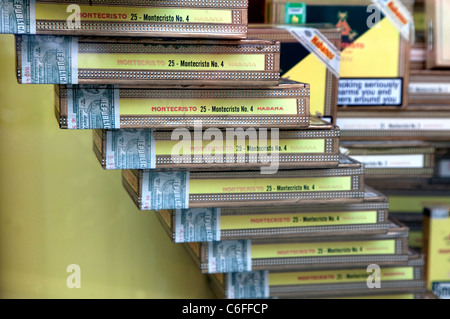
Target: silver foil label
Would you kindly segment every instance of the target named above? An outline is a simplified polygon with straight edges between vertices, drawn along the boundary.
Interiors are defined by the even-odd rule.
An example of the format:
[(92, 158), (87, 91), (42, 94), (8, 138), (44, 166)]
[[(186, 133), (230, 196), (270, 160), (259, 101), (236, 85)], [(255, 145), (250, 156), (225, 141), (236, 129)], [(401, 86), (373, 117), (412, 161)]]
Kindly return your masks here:
[(78, 84), (78, 41), (76, 37), (62, 36), (30, 35), (21, 36), (21, 68), (22, 84)]
[(106, 136), (105, 165), (105, 169), (154, 169), (156, 165), (155, 142), (152, 131), (148, 129), (121, 129), (119, 130), (108, 130), (105, 132)]
[(211, 273), (246, 272), (252, 270), (251, 259), (251, 244), (250, 240), (230, 240), (228, 241), (208, 242), (208, 272)]
[(81, 85), (73, 86), (69, 85), (67, 88), (67, 117), (68, 129), (116, 129), (120, 128), (119, 95), (119, 90), (114, 88), (114, 86), (85, 86)]
[(189, 202), (189, 171), (158, 171), (144, 170), (142, 176), (142, 209), (147, 210), (176, 209), (187, 209)]
[(178, 209), (175, 213), (175, 242), (179, 243), (186, 242), (203, 242), (220, 241), (220, 208), (192, 208), (190, 209)]
[(35, 4), (35, 0), (0, 0), (0, 33), (5, 34), (35, 34), (36, 32)]

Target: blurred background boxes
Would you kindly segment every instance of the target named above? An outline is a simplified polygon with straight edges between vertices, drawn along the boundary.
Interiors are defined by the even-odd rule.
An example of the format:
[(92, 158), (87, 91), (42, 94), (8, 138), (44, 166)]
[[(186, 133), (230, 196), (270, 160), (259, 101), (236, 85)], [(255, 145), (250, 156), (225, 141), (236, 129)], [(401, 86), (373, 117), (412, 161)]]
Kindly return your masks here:
[[(265, 22), (271, 24), (296, 23), (329, 23), (342, 29), (340, 74), (338, 96), (338, 106), (342, 108), (376, 109), (393, 109), (408, 106), (408, 85), (410, 53), (410, 40), (402, 35), (401, 31), (381, 12), (369, 7), (373, 2), (369, 0), (330, 0), (326, 1), (308, 0), (299, 1), (281, 0), (266, 1), (266, 11)], [(400, 2), (406, 10), (398, 9), (410, 25), (413, 21), (412, 15), (414, 0), (404, 0)], [(289, 9), (295, 4), (300, 6), (295, 14), (296, 18), (294, 23), (289, 18)]]
[[(337, 103), (337, 93), (339, 77), (322, 60), (315, 51), (311, 51), (310, 47), (301, 41), (287, 27), (292, 27), (294, 26), (271, 24), (249, 24), (248, 33), (248, 38), (265, 39), (273, 39), (280, 42), (280, 72), (281, 78), (308, 83), (310, 86), (310, 112), (312, 116), (317, 116), (332, 123), (336, 123)], [(330, 49), (334, 46), (334, 50), (339, 50), (341, 39), (341, 33), (340, 29), (332, 25), (326, 24), (306, 24), (297, 26), (300, 28), (309, 29), (319, 33), (324, 39), (328, 40)]]
[(449, 258), (450, 252), (450, 205), (444, 206), (430, 206), (425, 207), (423, 212), (424, 216), (423, 223), (423, 245), (422, 250), (426, 257), (426, 273), (425, 277), (427, 282), (427, 288), (441, 299), (450, 299), (450, 262)]
[(338, 112), (338, 119), (337, 124), (341, 130), (341, 140), (356, 140), (360, 141), (371, 140), (411, 140), (434, 141), (447, 141), (450, 137), (450, 113), (447, 106), (413, 106), (411, 105), (404, 109), (395, 111), (348, 111)]
[(443, 70), (415, 69), (410, 71), (410, 80), (408, 92), (409, 92), (409, 101), (410, 105), (444, 105), (450, 108), (450, 70)]
[(426, 64), (428, 69), (439, 68), (450, 68), (450, 45), (448, 41), (450, 34), (450, 25), (448, 21), (448, 13), (450, 10), (450, 2), (443, 0), (425, 0), (426, 34)]
[(366, 181), (372, 179), (391, 179), (408, 177), (425, 178), (430, 178), (434, 176), (435, 153), (435, 148), (431, 144), (421, 141), (410, 141), (341, 141), (341, 152), (364, 164)]

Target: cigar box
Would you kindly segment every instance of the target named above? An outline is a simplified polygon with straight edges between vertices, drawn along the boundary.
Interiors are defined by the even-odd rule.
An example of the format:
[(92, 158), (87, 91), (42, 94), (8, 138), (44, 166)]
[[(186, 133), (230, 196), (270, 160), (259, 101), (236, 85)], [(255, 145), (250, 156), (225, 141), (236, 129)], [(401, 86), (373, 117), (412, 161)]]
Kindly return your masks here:
[(434, 161), (435, 149), (432, 144), (421, 141), (347, 141), (341, 141), (341, 152), (351, 157), (364, 164), (366, 180), (376, 178), (388, 179), (402, 177), (408, 177), (431, 178), (434, 173)]
[(375, 265), (371, 268), (367, 266), (359, 267), (354, 267), (350, 264), (345, 267), (331, 270), (277, 271), (262, 270), (258, 271), (210, 274), (208, 276), (211, 289), (220, 299), (249, 299), (278, 298), (282, 299), (323, 298), (358, 296), (374, 296), (394, 294), (417, 294), (426, 292), (426, 286), (424, 278), (424, 256), (411, 250), (408, 261), (404, 265), (392, 266)]
[(410, 70), (420, 70), (427, 69), (426, 64), (426, 37), (425, 35), (427, 27), (425, 12), (425, 0), (415, 0), (413, 7), (414, 31), (414, 41), (412, 44), (410, 52)]
[(387, 179), (366, 179), (367, 184), (379, 190), (388, 190), (395, 191), (403, 189), (406, 191), (412, 192), (416, 191), (418, 192), (422, 191), (425, 195), (427, 190), (434, 191), (436, 194), (441, 193), (446, 193), (449, 189), (450, 183), (446, 182), (435, 181), (433, 178), (407, 177), (400, 177), (387, 180)]
[(202, 272), (207, 274), (218, 273), (243, 272), (265, 270), (271, 271), (292, 270), (296, 271), (326, 269), (330, 270), (346, 267), (350, 264), (355, 267), (366, 267), (371, 264), (395, 265), (407, 263), (409, 256), (408, 249), (408, 228), (398, 222), (391, 221), (389, 230), (386, 234), (347, 236), (323, 236), (311, 238), (302, 238), (298, 237), (289, 239), (281, 238), (277, 239), (243, 240), (229, 240), (206, 242), (191, 242), (182, 244), (191, 256)]
[(378, 178), (378, 179), (372, 178), (374, 179), (366, 178), (365, 182), (373, 188), (384, 190), (396, 190), (403, 189), (409, 191), (418, 191), (427, 189), (428, 187), (432, 185), (430, 178), (398, 177), (399, 178), (382, 179)]
[(423, 221), (422, 212), (420, 209), (420, 205), (415, 204), (417, 206), (412, 208), (411, 212), (407, 212), (404, 207), (398, 207), (398, 197), (394, 196), (393, 197), (389, 197), (389, 201), (393, 203), (393, 209), (389, 211), (389, 216), (399, 221), (409, 228), (409, 246), (419, 252), (421, 251), (423, 238), (423, 229), (422, 225)]
[(448, 183), (450, 183), (450, 142), (443, 142), (445, 143), (435, 145), (436, 149), (435, 164), (435, 174), (433, 180)]
[(131, 2), (127, 0), (102, 0), (98, 1), (80, 0), (75, 1), (67, 0), (3, 0), (0, 9), (0, 33), (58, 35), (109, 36), (156, 37), (184, 37), (242, 39), (246, 37), (248, 18), (248, 1), (244, 0), (232, 1), (228, 0), (220, 1), (204, 0), (182, 1), (141, 0)]
[[(263, 39), (272, 39), (280, 42), (280, 73), (281, 77), (310, 84), (310, 111), (311, 115), (327, 119), (327, 120), (334, 124), (336, 119), (337, 99), (337, 92), (339, 77), (341, 32), (339, 28), (331, 25), (319, 24), (292, 26), (287, 25), (249, 24), (248, 33), (248, 38)], [(312, 39), (317, 39), (311, 43)]]
[(228, 130), (201, 130), (176, 129), (172, 132), (144, 129), (93, 130), (93, 151), (104, 169), (188, 169), (192, 171), (221, 170), (258, 170), (277, 161), (279, 169), (326, 168), (332, 168), (338, 166), (339, 156), (339, 131), (337, 127), (327, 124), (328, 129), (289, 130), (267, 129), (263, 128), (234, 131)]
[(410, 105), (436, 105), (434, 104), (450, 106), (450, 70), (410, 70), (409, 97), (409, 101)]
[(139, 87), (119, 85), (55, 85), (55, 114), (61, 129), (112, 129), (125, 128), (129, 129), (144, 128), (170, 129), (185, 128), (191, 129), (198, 128), (284, 128), (295, 129), (316, 126), (325, 127), (320, 119), (310, 123), (309, 102), (309, 84), (283, 80), (278, 85), (267, 87), (253, 87), (249, 86), (235, 87), (194, 86), (176, 87), (167, 86), (163, 87)]
[(450, 3), (445, 0), (425, 0), (426, 30), (425, 34), (427, 46), (427, 69), (438, 68), (450, 68), (450, 45), (448, 42), (450, 35), (450, 24), (448, 20), (448, 16), (450, 13)]
[(200, 208), (169, 210), (160, 210), (155, 212), (164, 228), (174, 243), (212, 241), (274, 238), (283, 238), (329, 236), (341, 236), (386, 233), (389, 227), (388, 218), (388, 204), (386, 196), (366, 186), (363, 203), (334, 204), (330, 205), (314, 204), (306, 206), (252, 207)]
[(409, 229), (409, 247), (421, 252), (423, 240), (423, 229), (422, 220), (416, 220), (418, 221), (413, 220), (409, 220), (407, 219), (403, 221), (399, 219), (398, 220), (404, 223)]
[(338, 112), (338, 117), (337, 124), (341, 130), (341, 140), (411, 140), (434, 141), (444, 141), (449, 139), (450, 135), (450, 112), (447, 107), (441, 106), (411, 106), (404, 109), (396, 111), (346, 111)]
[(335, 204), (353, 202), (362, 202), (364, 197), (364, 170), (362, 164), (341, 156), (337, 168), (277, 170), (276, 162), (267, 167), (262, 167), (260, 171), (215, 171), (199, 172), (184, 170), (122, 170), (122, 184), (137, 207), (141, 210), (180, 209), (204, 207), (272, 206), (329, 203)]
[(450, 188), (445, 188), (445, 185), (439, 188), (433, 185), (428, 185), (422, 189), (418, 189), (414, 190), (402, 188), (394, 189), (389, 189), (386, 187), (383, 189), (376, 188), (384, 193), (388, 197), (389, 205), (389, 216), (393, 217), (399, 220), (404, 221), (422, 222), (423, 211), (425, 207), (450, 205)]
[(16, 35), (16, 65), (18, 82), (24, 84), (90, 84), (151, 85), (155, 86), (174, 85), (205, 85), (241, 87), (246, 86), (258, 87), (279, 85), (279, 42), (271, 40), (250, 40), (186, 39), (111, 37), (86, 37), (30, 35)]
[(422, 251), (426, 257), (425, 262), (425, 276), (427, 284), (427, 288), (432, 292), (440, 299), (450, 299), (450, 212), (450, 205), (444, 206), (429, 206), (424, 208), (423, 215), (423, 244)]
[(408, 106), (408, 81), (411, 42), (413, 42), (413, 34), (411, 30), (413, 23), (413, 0), (397, 0), (376, 2), (369, 0), (268, 0), (266, 4), (266, 23), (282, 23), (294, 25), (301, 23), (328, 23), (334, 25), (342, 30), (342, 37), (340, 51), (340, 75), (338, 93), (338, 108), (365, 109), (396, 109)]
[(424, 43), (425, 41), (426, 24), (425, 7), (425, 0), (415, 0), (413, 6), (413, 11), (414, 29), (415, 33), (414, 38), (414, 44), (419, 43)]
[(411, 83), (411, 71), (414, 70), (422, 70), (426, 69), (426, 44), (424, 43), (416, 43), (411, 47), (410, 56), (410, 71), (409, 80)]
[(446, 156), (448, 157), (444, 157), (440, 158), (438, 162), (437, 161), (438, 167), (436, 171), (438, 179), (445, 179), (448, 183), (450, 176), (450, 159), (447, 154)]

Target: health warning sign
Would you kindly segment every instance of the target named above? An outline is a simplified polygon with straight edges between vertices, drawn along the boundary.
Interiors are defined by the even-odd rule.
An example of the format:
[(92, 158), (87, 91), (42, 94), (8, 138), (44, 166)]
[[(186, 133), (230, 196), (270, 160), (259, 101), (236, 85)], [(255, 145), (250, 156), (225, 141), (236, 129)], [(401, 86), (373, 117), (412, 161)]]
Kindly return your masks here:
[(403, 82), (401, 78), (387, 79), (345, 79), (341, 78), (339, 81), (338, 98), (338, 106), (353, 105), (385, 105), (398, 106), (402, 104)]

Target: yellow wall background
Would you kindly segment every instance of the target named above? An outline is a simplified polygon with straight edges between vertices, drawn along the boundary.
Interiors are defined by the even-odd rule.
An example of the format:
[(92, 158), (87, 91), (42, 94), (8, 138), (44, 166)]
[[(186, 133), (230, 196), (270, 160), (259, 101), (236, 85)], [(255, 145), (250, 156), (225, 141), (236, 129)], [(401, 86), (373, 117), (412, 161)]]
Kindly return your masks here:
[[(138, 210), (122, 186), (120, 171), (103, 170), (92, 150), (92, 130), (61, 130), (54, 115), (53, 102), (53, 85), (18, 85), (15, 75), (15, 60), (14, 37), (10, 35), (0, 35), (0, 298), (6, 299), (19, 298), (109, 298), (192, 299), (215, 298), (207, 284), (206, 278), (182, 246), (172, 242), (153, 213)], [(71, 274), (65, 270), (69, 264), (77, 264), (80, 268), (81, 288), (68, 288), (66, 281)]]

